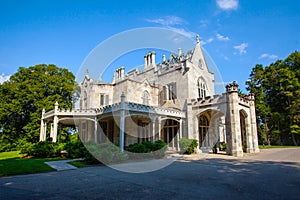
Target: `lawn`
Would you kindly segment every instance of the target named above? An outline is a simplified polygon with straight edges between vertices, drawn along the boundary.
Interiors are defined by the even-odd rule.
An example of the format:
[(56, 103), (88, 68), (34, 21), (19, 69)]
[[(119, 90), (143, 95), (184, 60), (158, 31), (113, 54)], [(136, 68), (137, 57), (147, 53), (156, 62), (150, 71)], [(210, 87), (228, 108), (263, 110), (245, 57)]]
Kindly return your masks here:
[(21, 174), (25, 174), (50, 171), (56, 171), (50, 167), (43, 162), (58, 160), (62, 159), (60, 158), (22, 158), (23, 155), (21, 153), (20, 155), (18, 151), (12, 151), (10, 152), (4, 152), (0, 153), (0, 177), (3, 176)]

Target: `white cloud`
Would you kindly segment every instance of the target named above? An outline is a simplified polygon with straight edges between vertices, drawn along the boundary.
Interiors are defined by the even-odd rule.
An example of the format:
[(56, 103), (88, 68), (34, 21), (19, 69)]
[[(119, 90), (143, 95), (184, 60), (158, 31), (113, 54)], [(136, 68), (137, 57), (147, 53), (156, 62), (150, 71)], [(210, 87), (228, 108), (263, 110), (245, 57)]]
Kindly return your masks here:
[(215, 40), (213, 39), (215, 38), (211, 37), (208, 39), (203, 41), (202, 39), (201, 41), (201, 45), (204, 45), (212, 42), (213, 41)]
[(218, 33), (217, 32), (216, 36), (218, 40), (223, 41), (229, 41), (230, 40), (229, 37), (226, 36), (226, 37)]
[(6, 81), (9, 80), (10, 76), (11, 75), (7, 75), (1, 74), (0, 77), (0, 84), (1, 84)]
[(197, 34), (193, 32), (182, 28), (168, 27), (169, 29), (173, 31), (183, 35), (190, 38), (194, 38)]
[(238, 0), (216, 0), (216, 2), (219, 8), (223, 10), (236, 10), (238, 7), (238, 2), (239, 4)]
[(146, 21), (153, 23), (159, 24), (165, 26), (169, 26), (178, 25), (187, 24), (187, 22), (183, 19), (179, 17), (175, 16), (164, 16), (166, 17), (162, 17), (153, 19), (146, 19)]
[(206, 28), (210, 22), (209, 20), (200, 20), (200, 27), (202, 28)]
[(275, 59), (279, 56), (273, 54), (263, 53), (265, 54), (261, 54), (259, 58), (260, 59), (266, 58), (271, 59)]
[(190, 38), (194, 38), (197, 34), (193, 32), (183, 28), (178, 28), (178, 26), (180, 27), (181, 25), (188, 24), (188, 22), (181, 18), (176, 16), (165, 16), (167, 17), (163, 17), (152, 19), (146, 19), (147, 22), (155, 23), (163, 26), (178, 33)]
[(248, 47), (248, 43), (243, 42), (242, 44), (232, 47), (240, 52), (238, 53), (240, 54), (245, 54), (247, 52), (246, 49)]

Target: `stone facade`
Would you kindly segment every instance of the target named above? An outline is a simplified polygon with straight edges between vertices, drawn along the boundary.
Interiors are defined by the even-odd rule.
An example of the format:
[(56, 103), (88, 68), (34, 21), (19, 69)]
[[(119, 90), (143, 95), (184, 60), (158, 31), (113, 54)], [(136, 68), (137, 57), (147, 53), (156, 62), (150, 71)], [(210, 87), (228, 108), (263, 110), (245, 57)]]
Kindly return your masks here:
[(51, 124), (50, 136), (53, 141), (57, 141), (58, 126), (75, 123), (78, 127), (80, 138), (84, 141), (91, 141), (100, 142), (108, 140), (119, 144), (122, 151), (129, 145), (137, 142), (162, 140), (168, 143), (170, 149), (179, 150), (178, 140), (183, 137), (197, 139), (200, 151), (210, 151), (213, 146), (223, 142), (227, 142), (227, 153), (234, 156), (242, 156), (244, 151), (250, 153), (259, 151), (258, 146), (254, 99), (253, 95), (239, 96), (238, 91), (238, 85), (234, 82), (226, 86), (226, 92), (217, 96), (214, 91), (214, 73), (210, 72), (200, 45), (198, 38), (194, 49), (184, 53), (179, 48), (177, 54), (172, 53), (168, 61), (164, 55), (161, 63), (156, 63), (155, 52), (149, 52), (144, 57), (144, 66), (143, 70), (134, 69), (126, 73), (124, 66), (114, 71), (113, 81), (109, 83), (91, 78), (87, 73), (81, 85), (80, 109), (69, 111), (59, 110), (57, 103), (54, 110), (43, 114), (41, 122), (41, 133), (40, 140), (46, 140), (46, 124)]

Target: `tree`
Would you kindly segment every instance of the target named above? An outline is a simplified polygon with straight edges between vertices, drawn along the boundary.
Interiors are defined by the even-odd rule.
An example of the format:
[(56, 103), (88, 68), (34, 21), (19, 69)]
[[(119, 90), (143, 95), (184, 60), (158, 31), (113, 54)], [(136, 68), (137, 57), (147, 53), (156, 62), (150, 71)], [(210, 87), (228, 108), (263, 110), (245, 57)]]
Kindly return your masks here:
[(256, 108), (258, 124), (264, 124), (264, 129), (259, 130), (264, 130), (269, 145), (270, 142), (282, 144), (286, 144), (293, 143), (294, 145), (298, 145), (300, 138), (300, 132), (299, 128), (300, 120), (300, 75), (300, 52), (294, 52), (284, 60), (278, 60), (268, 66), (264, 67), (261, 65), (256, 65), (252, 70), (249, 81), (245, 84), (249, 85), (246, 89), (255, 94), (256, 98)]
[(48, 111), (53, 109), (53, 105), (57, 101), (62, 108), (72, 108), (73, 100), (77, 97), (73, 95), (73, 89), (76, 84), (74, 75), (66, 69), (56, 67), (58, 66), (52, 65), (41, 64), (26, 68), (22, 67), (19, 68), (17, 73), (11, 76), (9, 80), (0, 85), (0, 137), (2, 142), (5, 141), (11, 144), (24, 137), (28, 142), (37, 142), (39, 137), (40, 121), (42, 109)]

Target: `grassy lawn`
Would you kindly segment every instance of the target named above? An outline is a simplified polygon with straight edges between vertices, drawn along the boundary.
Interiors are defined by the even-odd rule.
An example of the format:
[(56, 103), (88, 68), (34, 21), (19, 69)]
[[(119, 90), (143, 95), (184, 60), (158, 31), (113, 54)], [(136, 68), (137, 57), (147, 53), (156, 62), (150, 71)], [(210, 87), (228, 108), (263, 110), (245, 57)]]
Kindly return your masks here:
[(272, 148), (300, 148), (300, 146), (287, 146), (273, 145), (269, 145), (271, 146), (266, 145), (262, 146), (264, 145), (259, 145), (260, 150), (261, 149)]
[(21, 174), (25, 174), (50, 171), (56, 171), (50, 167), (43, 162), (58, 160), (61, 160), (61, 158), (22, 158), (23, 155), (19, 154), (19, 152), (17, 151), (14, 151), (10, 152), (4, 152), (0, 153), (0, 177), (3, 176)]

